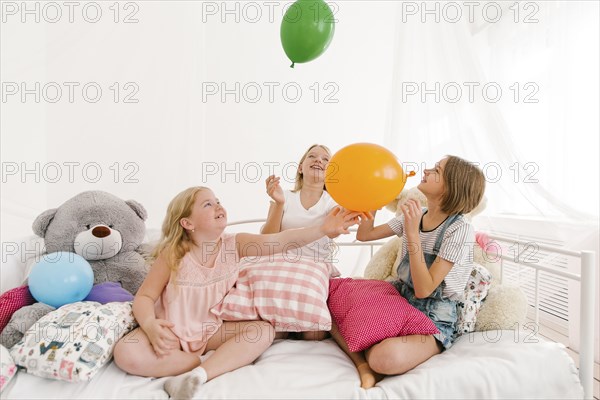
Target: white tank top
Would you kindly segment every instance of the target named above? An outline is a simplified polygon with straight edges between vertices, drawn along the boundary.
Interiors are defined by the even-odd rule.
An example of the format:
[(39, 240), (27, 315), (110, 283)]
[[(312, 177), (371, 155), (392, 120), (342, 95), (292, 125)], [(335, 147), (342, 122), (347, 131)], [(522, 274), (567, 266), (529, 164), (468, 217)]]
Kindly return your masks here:
[[(300, 192), (292, 192), (287, 189), (284, 193), (285, 199), (284, 210), (281, 225), (281, 230), (293, 229), (318, 225), (322, 223), (329, 212), (338, 205), (325, 190), (318, 202), (307, 210), (302, 205), (300, 199)], [(316, 262), (331, 262), (331, 257), (333, 253), (334, 244), (328, 237), (324, 237), (301, 248), (290, 248), (287, 253), (291, 256), (311, 257)]]

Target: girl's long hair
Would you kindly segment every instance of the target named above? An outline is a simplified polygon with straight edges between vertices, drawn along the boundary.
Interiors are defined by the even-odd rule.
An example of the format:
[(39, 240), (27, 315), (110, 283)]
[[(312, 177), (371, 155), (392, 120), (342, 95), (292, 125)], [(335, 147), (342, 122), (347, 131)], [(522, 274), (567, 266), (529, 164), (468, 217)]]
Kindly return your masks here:
[(176, 273), (179, 267), (180, 262), (186, 253), (190, 250), (193, 243), (186, 230), (181, 226), (180, 222), (182, 218), (186, 218), (191, 215), (196, 196), (200, 191), (209, 189), (205, 187), (198, 186), (186, 189), (175, 196), (169, 204), (165, 218), (162, 225), (161, 237), (158, 244), (153, 251), (153, 257), (156, 258), (162, 253), (172, 272)]

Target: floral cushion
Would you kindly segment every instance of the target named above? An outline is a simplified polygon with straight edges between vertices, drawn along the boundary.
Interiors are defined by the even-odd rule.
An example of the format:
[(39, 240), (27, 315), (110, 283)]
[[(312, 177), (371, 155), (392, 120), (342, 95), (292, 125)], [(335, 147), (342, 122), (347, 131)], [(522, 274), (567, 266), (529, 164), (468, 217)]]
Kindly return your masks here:
[(474, 264), (474, 267), (468, 280), (465, 289), (465, 296), (463, 301), (459, 301), (457, 305), (457, 313), (458, 317), (455, 334), (456, 336), (475, 331), (477, 315), (486, 296), (489, 290), (492, 279), (491, 273), (485, 268), (478, 264)]
[(0, 345), (0, 393), (6, 387), (9, 382), (17, 372), (17, 368), (13, 360), (8, 351), (5, 347)]
[(29, 329), (21, 340), (10, 350), (13, 360), (28, 373), (46, 378), (75, 382), (90, 380), (101, 367), (111, 359), (116, 342), (135, 326), (131, 302), (113, 302), (102, 305), (96, 302), (76, 302), (64, 306), (45, 315)]

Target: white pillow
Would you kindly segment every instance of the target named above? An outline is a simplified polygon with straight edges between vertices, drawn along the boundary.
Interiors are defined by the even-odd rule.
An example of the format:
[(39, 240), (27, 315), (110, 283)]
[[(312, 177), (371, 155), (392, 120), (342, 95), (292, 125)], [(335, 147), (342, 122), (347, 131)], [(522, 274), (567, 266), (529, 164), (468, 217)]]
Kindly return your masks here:
[(7, 386), (9, 382), (17, 372), (17, 368), (13, 360), (8, 351), (4, 346), (0, 345), (0, 393)]
[(76, 302), (64, 306), (47, 314), (34, 324), (17, 344), (11, 348), (10, 352), (16, 364), (32, 375), (71, 382), (89, 381), (101, 367), (111, 359), (116, 342), (136, 325), (132, 310), (132, 302), (113, 302), (102, 305), (96, 302)]

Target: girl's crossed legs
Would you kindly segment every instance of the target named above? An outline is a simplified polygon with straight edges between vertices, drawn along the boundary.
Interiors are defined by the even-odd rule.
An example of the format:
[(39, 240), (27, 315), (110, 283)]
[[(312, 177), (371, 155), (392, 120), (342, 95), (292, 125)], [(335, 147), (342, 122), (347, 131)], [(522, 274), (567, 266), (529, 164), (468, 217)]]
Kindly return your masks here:
[(367, 389), (372, 387), (386, 375), (393, 375), (402, 374), (412, 369), (426, 360), (442, 351), (442, 346), (433, 336), (423, 335), (416, 335), (388, 338), (376, 344), (364, 351), (354, 352), (350, 351), (336, 324), (334, 322), (331, 332), (332, 337), (351, 359), (355, 365), (359, 374), (362, 388)]
[(180, 348), (171, 350), (168, 355), (160, 357), (156, 355), (144, 331), (138, 328), (129, 333), (116, 345), (114, 353), (115, 363), (122, 369), (131, 374), (142, 376), (161, 377), (178, 375), (183, 374), (201, 365), (200, 354), (210, 350), (215, 350), (214, 354), (202, 364), (209, 380), (220, 375), (251, 363), (263, 353), (272, 343), (275, 337), (274, 329), (270, 323), (263, 321), (244, 321), (242, 322), (224, 322), (209, 340), (203, 352), (189, 353), (184, 351)]

